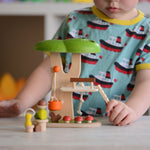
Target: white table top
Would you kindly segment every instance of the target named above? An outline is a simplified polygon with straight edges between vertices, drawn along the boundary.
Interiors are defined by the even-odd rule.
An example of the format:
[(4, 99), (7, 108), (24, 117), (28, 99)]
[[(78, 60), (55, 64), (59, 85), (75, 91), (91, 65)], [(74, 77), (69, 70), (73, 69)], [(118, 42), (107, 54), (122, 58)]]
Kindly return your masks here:
[(41, 132), (27, 133), (25, 132), (24, 123), (25, 119), (20, 117), (21, 118), (0, 118), (0, 150), (57, 150), (92, 150), (90, 149), (97, 150), (150, 150), (150, 116), (144, 116), (134, 123), (127, 126), (121, 127), (113, 126), (108, 122), (107, 118), (100, 119), (103, 125), (97, 128), (47, 128), (47, 132)]

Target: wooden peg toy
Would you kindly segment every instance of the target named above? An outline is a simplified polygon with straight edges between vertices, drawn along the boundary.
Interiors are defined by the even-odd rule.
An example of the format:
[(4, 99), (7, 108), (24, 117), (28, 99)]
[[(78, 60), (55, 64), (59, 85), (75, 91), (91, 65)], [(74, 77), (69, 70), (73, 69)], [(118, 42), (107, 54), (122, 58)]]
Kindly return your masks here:
[(26, 132), (30, 132), (29, 133), (33, 132), (34, 126), (33, 124), (32, 126), (32, 121), (31, 120), (34, 115), (35, 115), (35, 111), (31, 108), (29, 108), (25, 110), (24, 114), (26, 121), (25, 122), (25, 126)]
[(40, 100), (38, 103), (37, 107), (38, 109), (37, 113), (35, 114), (35, 118), (34, 122), (35, 126), (34, 131), (37, 132), (46, 131), (46, 123), (48, 122), (47, 115), (47, 111), (46, 110), (47, 104), (45, 100)]
[(107, 96), (99, 84), (97, 87), (99, 91), (104, 99), (107, 105), (109, 102), (109, 100)]

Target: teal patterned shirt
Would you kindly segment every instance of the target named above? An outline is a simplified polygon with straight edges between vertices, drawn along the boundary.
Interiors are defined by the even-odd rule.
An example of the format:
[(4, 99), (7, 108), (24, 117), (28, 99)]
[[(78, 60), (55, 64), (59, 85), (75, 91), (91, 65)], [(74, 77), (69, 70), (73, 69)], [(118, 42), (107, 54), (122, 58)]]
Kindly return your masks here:
[[(134, 87), (136, 74), (138, 70), (145, 69), (150, 69), (150, 19), (144, 16), (142, 12), (138, 10), (139, 13), (137, 17), (131, 20), (122, 20), (112, 19), (106, 16), (102, 13), (94, 6), (93, 7), (85, 8), (80, 10), (76, 10), (70, 13), (65, 19), (57, 32), (54, 37), (54, 39), (82, 38), (86, 39), (90, 39), (96, 41), (100, 45), (101, 49), (101, 53), (87, 53), (89, 54), (81, 53), (81, 71), (80, 78), (95, 78), (96, 80), (94, 83), (95, 87), (100, 84), (104, 91), (107, 95), (110, 100), (115, 99), (125, 102), (129, 97)], [(96, 116), (99, 115), (106, 116), (105, 110), (106, 106), (105, 102), (99, 92), (85, 92), (83, 95), (84, 102), (81, 109), (84, 116), (88, 114)], [(77, 110), (79, 105), (80, 99), (80, 92), (73, 92), (73, 100), (75, 115), (77, 115)], [(62, 55), (65, 59), (65, 66), (64, 71), (68, 72), (71, 65), (71, 53)]]

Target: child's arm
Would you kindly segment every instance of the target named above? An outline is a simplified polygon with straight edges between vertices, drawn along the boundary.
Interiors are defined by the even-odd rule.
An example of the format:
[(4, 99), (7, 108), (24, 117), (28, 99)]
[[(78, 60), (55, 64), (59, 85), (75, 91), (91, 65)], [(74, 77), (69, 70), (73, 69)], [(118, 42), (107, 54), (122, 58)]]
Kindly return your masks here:
[(17, 95), (15, 99), (13, 100), (4, 101), (0, 102), (0, 117), (13, 117), (18, 115), (23, 112), (26, 108), (33, 106), (35, 104), (40, 100), (50, 91), (51, 85), (50, 65), (50, 61), (48, 56), (33, 72), (30, 76), (25, 85), (18, 95)]
[(131, 94), (128, 100), (125, 104), (119, 101), (113, 100), (110, 101), (107, 106), (106, 111), (108, 114), (109, 119), (114, 125), (118, 125), (122, 126), (130, 123), (136, 120), (146, 112), (150, 105), (150, 89), (149, 91), (150, 83), (150, 70), (141, 70), (137, 72), (137, 74), (136, 81), (134, 89)]

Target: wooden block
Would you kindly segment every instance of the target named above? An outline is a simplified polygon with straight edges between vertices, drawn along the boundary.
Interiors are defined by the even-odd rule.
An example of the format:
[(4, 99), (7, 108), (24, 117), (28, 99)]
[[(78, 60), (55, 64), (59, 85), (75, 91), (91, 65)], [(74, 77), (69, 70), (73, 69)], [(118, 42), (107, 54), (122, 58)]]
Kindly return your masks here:
[(35, 125), (35, 132), (37, 132), (46, 131), (46, 127), (47, 125), (48, 119), (43, 120), (37, 119), (33, 121), (35, 122), (33, 123), (37, 123)]
[(70, 78), (70, 82), (95, 82), (95, 78)]

